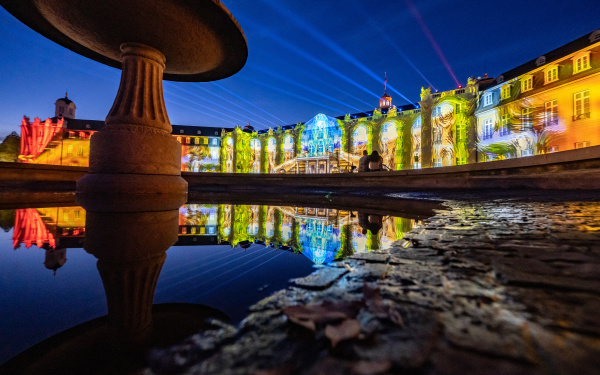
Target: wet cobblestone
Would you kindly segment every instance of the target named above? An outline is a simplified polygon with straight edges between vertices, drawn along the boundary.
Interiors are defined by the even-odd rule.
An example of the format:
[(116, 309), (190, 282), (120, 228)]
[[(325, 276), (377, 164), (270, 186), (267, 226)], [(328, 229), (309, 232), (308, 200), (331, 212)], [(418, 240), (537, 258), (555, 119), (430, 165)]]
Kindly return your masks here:
[[(179, 373), (202, 374), (398, 374), (402, 373), (441, 374), (485, 373), (490, 374), (597, 374), (600, 366), (600, 204), (596, 202), (529, 202), (516, 199), (445, 201), (450, 209), (439, 211), (421, 226), (410, 231), (388, 251), (359, 254), (330, 268), (320, 268), (308, 280), (329, 280), (317, 288), (297, 283), (257, 303), (239, 327), (217, 326), (214, 330), (196, 335), (177, 347), (154, 351), (148, 374)], [(311, 330), (293, 323), (283, 311), (288, 305), (326, 306), (340, 301), (359, 303), (362, 308), (355, 318), (360, 325), (360, 333), (341, 341), (334, 347), (322, 329)]]

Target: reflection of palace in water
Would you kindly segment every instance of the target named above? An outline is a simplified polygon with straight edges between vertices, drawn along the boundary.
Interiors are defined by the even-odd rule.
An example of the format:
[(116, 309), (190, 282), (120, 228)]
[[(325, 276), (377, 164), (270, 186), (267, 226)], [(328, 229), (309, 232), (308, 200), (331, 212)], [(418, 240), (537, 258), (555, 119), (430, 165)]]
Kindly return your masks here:
[[(260, 173), (331, 173), (349, 171), (356, 166), (363, 151), (377, 150), (382, 156), (385, 167), (395, 170), (448, 166), (527, 156), (600, 145), (598, 90), (600, 86), (600, 29), (584, 36), (493, 78), (470, 77), (465, 86), (442, 92), (422, 88), (419, 102), (400, 106), (392, 106), (392, 99), (385, 91), (376, 109), (333, 117), (318, 114), (305, 123), (281, 125), (274, 129), (256, 131), (250, 126), (233, 128), (182, 126), (174, 125), (172, 134), (182, 145), (181, 170), (197, 172)], [(66, 96), (56, 101), (55, 116), (46, 120), (23, 118), (21, 126), (21, 146), (19, 162), (31, 163), (88, 166), (90, 136), (104, 126), (104, 121), (75, 119), (75, 103)]]
[[(377, 231), (370, 228), (359, 220), (364, 213), (326, 208), (248, 205), (210, 204), (186, 204), (179, 209), (178, 230), (178, 239), (174, 246), (192, 246), (225, 244), (246, 247), (253, 243), (263, 244), (275, 248), (304, 254), (316, 264), (322, 264), (357, 253), (386, 248), (393, 242), (403, 237), (404, 232), (409, 231), (415, 224), (415, 220), (389, 216), (378, 217)], [(23, 244), (27, 249), (34, 245), (46, 251), (46, 267), (55, 271), (66, 262), (66, 248), (82, 248), (85, 234), (86, 211), (80, 207), (53, 207), (55, 208), (17, 209), (13, 234), (13, 246), (16, 250)]]

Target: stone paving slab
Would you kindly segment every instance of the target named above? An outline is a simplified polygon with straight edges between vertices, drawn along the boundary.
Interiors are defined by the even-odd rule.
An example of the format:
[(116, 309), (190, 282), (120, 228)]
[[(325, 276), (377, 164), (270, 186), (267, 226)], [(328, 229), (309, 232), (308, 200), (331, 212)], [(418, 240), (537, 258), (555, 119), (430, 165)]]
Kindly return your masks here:
[[(451, 209), (440, 211), (387, 250), (357, 255), (332, 267), (324, 267), (254, 305), (248, 317), (237, 328), (215, 323), (214, 330), (198, 333), (176, 347), (153, 351), (151, 364), (144, 374), (255, 374), (268, 375), (291, 374), (456, 374), (475, 373), (498, 374), (597, 374), (600, 367), (600, 204), (594, 201), (568, 202), (552, 201), (540, 202), (500, 199), (445, 202)], [(324, 322), (319, 317), (312, 330), (295, 323), (285, 313), (288, 306), (312, 307), (338, 318)], [(333, 341), (330, 334), (346, 324), (360, 330), (341, 332), (343, 340)], [(350, 303), (360, 310), (355, 316), (346, 316), (338, 307)]]

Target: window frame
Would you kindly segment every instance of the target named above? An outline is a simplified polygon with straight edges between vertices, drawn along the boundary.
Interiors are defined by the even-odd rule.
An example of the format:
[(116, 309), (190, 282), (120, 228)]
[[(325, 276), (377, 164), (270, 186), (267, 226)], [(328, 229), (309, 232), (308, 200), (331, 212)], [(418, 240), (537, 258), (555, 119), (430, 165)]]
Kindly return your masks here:
[(511, 89), (510, 84), (506, 84), (501, 87), (501, 98), (502, 100), (507, 99), (509, 99), (511, 95)]
[(487, 118), (483, 120), (482, 128), (483, 132), (482, 137), (483, 140), (485, 140), (493, 138), (494, 129), (493, 128), (493, 119), (491, 118)]
[[(590, 112), (590, 99), (589, 90), (584, 90), (573, 94), (573, 121), (584, 118), (589, 118)], [(577, 108), (580, 102), (580, 109)], [(581, 98), (576, 97), (581, 94)]]
[(590, 52), (588, 51), (580, 53), (573, 58), (573, 74), (577, 74), (584, 71), (591, 69), (591, 63)]
[(521, 110), (521, 128), (524, 129), (531, 129), (533, 126), (533, 109), (530, 107), (526, 107)]
[(499, 136), (503, 136), (511, 134), (511, 130), (509, 126), (510, 122), (510, 114), (504, 114), (500, 116), (500, 121), (501, 127), (500, 125)]
[(557, 64), (547, 68), (544, 72), (545, 84), (551, 83), (557, 81), (558, 81), (558, 68)]
[(483, 106), (493, 105), (493, 95), (490, 91), (489, 93), (485, 93), (483, 96)]
[(529, 75), (528, 76), (524, 76), (521, 81), (521, 91), (523, 92), (527, 92), (533, 90), (533, 76)]
[(544, 119), (543, 123), (544, 127), (558, 125), (558, 108), (557, 99), (553, 99), (545, 102), (544, 105)]

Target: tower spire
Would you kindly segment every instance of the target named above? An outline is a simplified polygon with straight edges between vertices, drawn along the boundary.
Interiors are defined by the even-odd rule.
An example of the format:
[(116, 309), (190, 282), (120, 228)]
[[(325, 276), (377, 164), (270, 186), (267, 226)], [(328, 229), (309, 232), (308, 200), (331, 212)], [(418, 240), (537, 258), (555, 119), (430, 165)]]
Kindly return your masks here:
[(385, 72), (384, 75), (385, 79), (384, 77), (384, 95), (387, 95), (387, 72)]
[(387, 72), (385, 72), (384, 75), (384, 95), (380, 98), (379, 102), (379, 106), (380, 110), (385, 110), (385, 111), (389, 110), (392, 106), (392, 99), (387, 93)]

